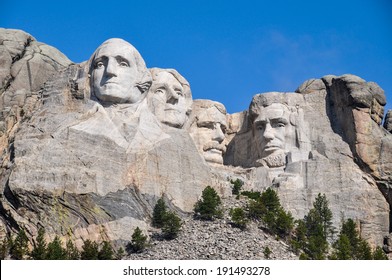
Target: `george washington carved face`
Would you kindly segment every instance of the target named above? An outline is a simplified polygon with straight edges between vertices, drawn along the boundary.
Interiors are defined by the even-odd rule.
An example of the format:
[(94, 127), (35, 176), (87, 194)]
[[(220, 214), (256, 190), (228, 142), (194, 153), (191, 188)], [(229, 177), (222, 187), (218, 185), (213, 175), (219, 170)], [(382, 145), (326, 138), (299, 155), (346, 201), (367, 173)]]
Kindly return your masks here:
[(104, 103), (136, 103), (140, 101), (145, 97), (145, 93), (151, 83), (150, 75), (141, 56), (133, 46), (127, 42), (121, 39), (109, 39), (102, 44), (95, 52), (90, 62), (91, 88), (95, 97), (100, 101)]

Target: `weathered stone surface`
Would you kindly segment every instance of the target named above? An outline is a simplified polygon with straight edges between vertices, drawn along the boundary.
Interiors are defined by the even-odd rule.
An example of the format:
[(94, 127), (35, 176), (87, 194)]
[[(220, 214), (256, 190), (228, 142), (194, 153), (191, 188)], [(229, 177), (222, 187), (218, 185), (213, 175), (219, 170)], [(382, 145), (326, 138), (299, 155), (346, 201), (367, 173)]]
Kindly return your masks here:
[(392, 110), (388, 110), (388, 111), (385, 118), (384, 124), (384, 128), (391, 133), (392, 133)]
[[(36, 236), (38, 227), (44, 226), (48, 233), (74, 239), (79, 245), (87, 238), (98, 241), (109, 240), (122, 244), (130, 240), (134, 228), (139, 227), (148, 233), (152, 210), (158, 198), (163, 196), (169, 207), (184, 217), (189, 214), (204, 188), (209, 184), (230, 202), (231, 196), (230, 179), (242, 179), (246, 190), (262, 190), (271, 186), (276, 189), (284, 206), (297, 218), (302, 218), (311, 207), (317, 193), (325, 193), (334, 216), (334, 227), (339, 228), (342, 218), (353, 218), (362, 235), (374, 245), (381, 245), (391, 228), (392, 182), (392, 137), (389, 127), (390, 113), (382, 128), (385, 100), (384, 91), (375, 83), (366, 81), (354, 75), (330, 76), (305, 81), (294, 93), (272, 92), (254, 95), (247, 111), (228, 115), (223, 104), (209, 100), (192, 100), (189, 83), (176, 70), (155, 68), (148, 70), (142, 57), (132, 45), (120, 39), (110, 39), (100, 46), (87, 62), (73, 64), (54, 48), (38, 43), (29, 35), (20, 31), (0, 29), (0, 67), (1, 91), (0, 146), (2, 153), (0, 175), (1, 231), (7, 232), (25, 228), (30, 237)], [(205, 249), (188, 256), (190, 250), (184, 250), (183, 258), (198, 258), (207, 252), (211, 258), (225, 258), (217, 248), (225, 248), (226, 255), (235, 258), (260, 258), (260, 252), (253, 251), (246, 238), (239, 233), (239, 243), (247, 247), (245, 255), (237, 255), (229, 245), (234, 229), (218, 223), (213, 230), (225, 232), (225, 239), (209, 238), (214, 234), (209, 230), (202, 230), (203, 238), (196, 234), (188, 240), (205, 238)], [(185, 235), (190, 235), (202, 226), (189, 221)], [(260, 240), (255, 237), (258, 241), (275, 246), (268, 238)], [(150, 253), (149, 257), (160, 258), (162, 252)], [(167, 256), (172, 256), (172, 250), (166, 246)]]
[(187, 128), (197, 147), (199, 152), (208, 163), (215, 164), (223, 164), (223, 156), (226, 151), (226, 146), (224, 140), (226, 139), (227, 119), (227, 115), (225, 107), (221, 103), (209, 100), (195, 100), (192, 107), (192, 112)]
[(149, 107), (155, 116), (164, 124), (178, 128), (182, 128), (186, 122), (192, 109), (191, 107), (192, 103), (192, 97), (189, 84), (184, 77), (182, 77), (175, 69), (168, 69), (152, 68), (150, 70), (153, 82), (151, 87), (147, 96)]

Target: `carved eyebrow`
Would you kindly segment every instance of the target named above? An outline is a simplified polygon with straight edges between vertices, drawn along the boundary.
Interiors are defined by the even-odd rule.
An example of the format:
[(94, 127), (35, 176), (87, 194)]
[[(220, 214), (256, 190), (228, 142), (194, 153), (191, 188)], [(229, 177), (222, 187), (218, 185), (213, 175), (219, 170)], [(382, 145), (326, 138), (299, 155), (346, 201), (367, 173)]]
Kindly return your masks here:
[(108, 57), (104, 55), (102, 56), (97, 57), (94, 59), (94, 63), (100, 62), (107, 59)]
[(129, 64), (130, 64), (129, 60), (124, 57), (120, 55), (118, 55), (115, 57), (117, 61), (124, 61), (128, 63)]
[(285, 118), (280, 117), (276, 118), (271, 118), (271, 120), (269, 121), (283, 123), (285, 124), (288, 124), (288, 120)]

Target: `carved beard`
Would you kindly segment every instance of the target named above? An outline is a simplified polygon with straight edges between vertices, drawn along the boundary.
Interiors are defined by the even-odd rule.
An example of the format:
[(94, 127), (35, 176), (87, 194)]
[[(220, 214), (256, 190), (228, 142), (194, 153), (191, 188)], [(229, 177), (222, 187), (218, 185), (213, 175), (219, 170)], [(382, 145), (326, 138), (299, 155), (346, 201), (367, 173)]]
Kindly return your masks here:
[(257, 160), (256, 162), (258, 166), (262, 166), (272, 168), (282, 167), (286, 165), (286, 156), (284, 152), (280, 152), (280, 153), (271, 155)]

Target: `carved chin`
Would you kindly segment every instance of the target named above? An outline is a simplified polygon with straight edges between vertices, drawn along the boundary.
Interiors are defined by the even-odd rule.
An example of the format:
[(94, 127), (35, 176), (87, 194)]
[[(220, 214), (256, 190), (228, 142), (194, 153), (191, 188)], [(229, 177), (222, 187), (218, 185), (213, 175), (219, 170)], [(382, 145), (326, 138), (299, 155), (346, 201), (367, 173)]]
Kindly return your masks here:
[(272, 155), (265, 157), (261, 159), (257, 160), (258, 165), (261, 166), (265, 166), (271, 168), (273, 168), (282, 167), (286, 165), (286, 157), (285, 153), (281, 152), (281, 153), (272, 154)]
[(223, 162), (222, 151), (215, 149), (210, 149), (212, 150), (204, 151), (203, 156), (204, 154), (204, 158), (208, 163), (219, 164), (223, 164)]

